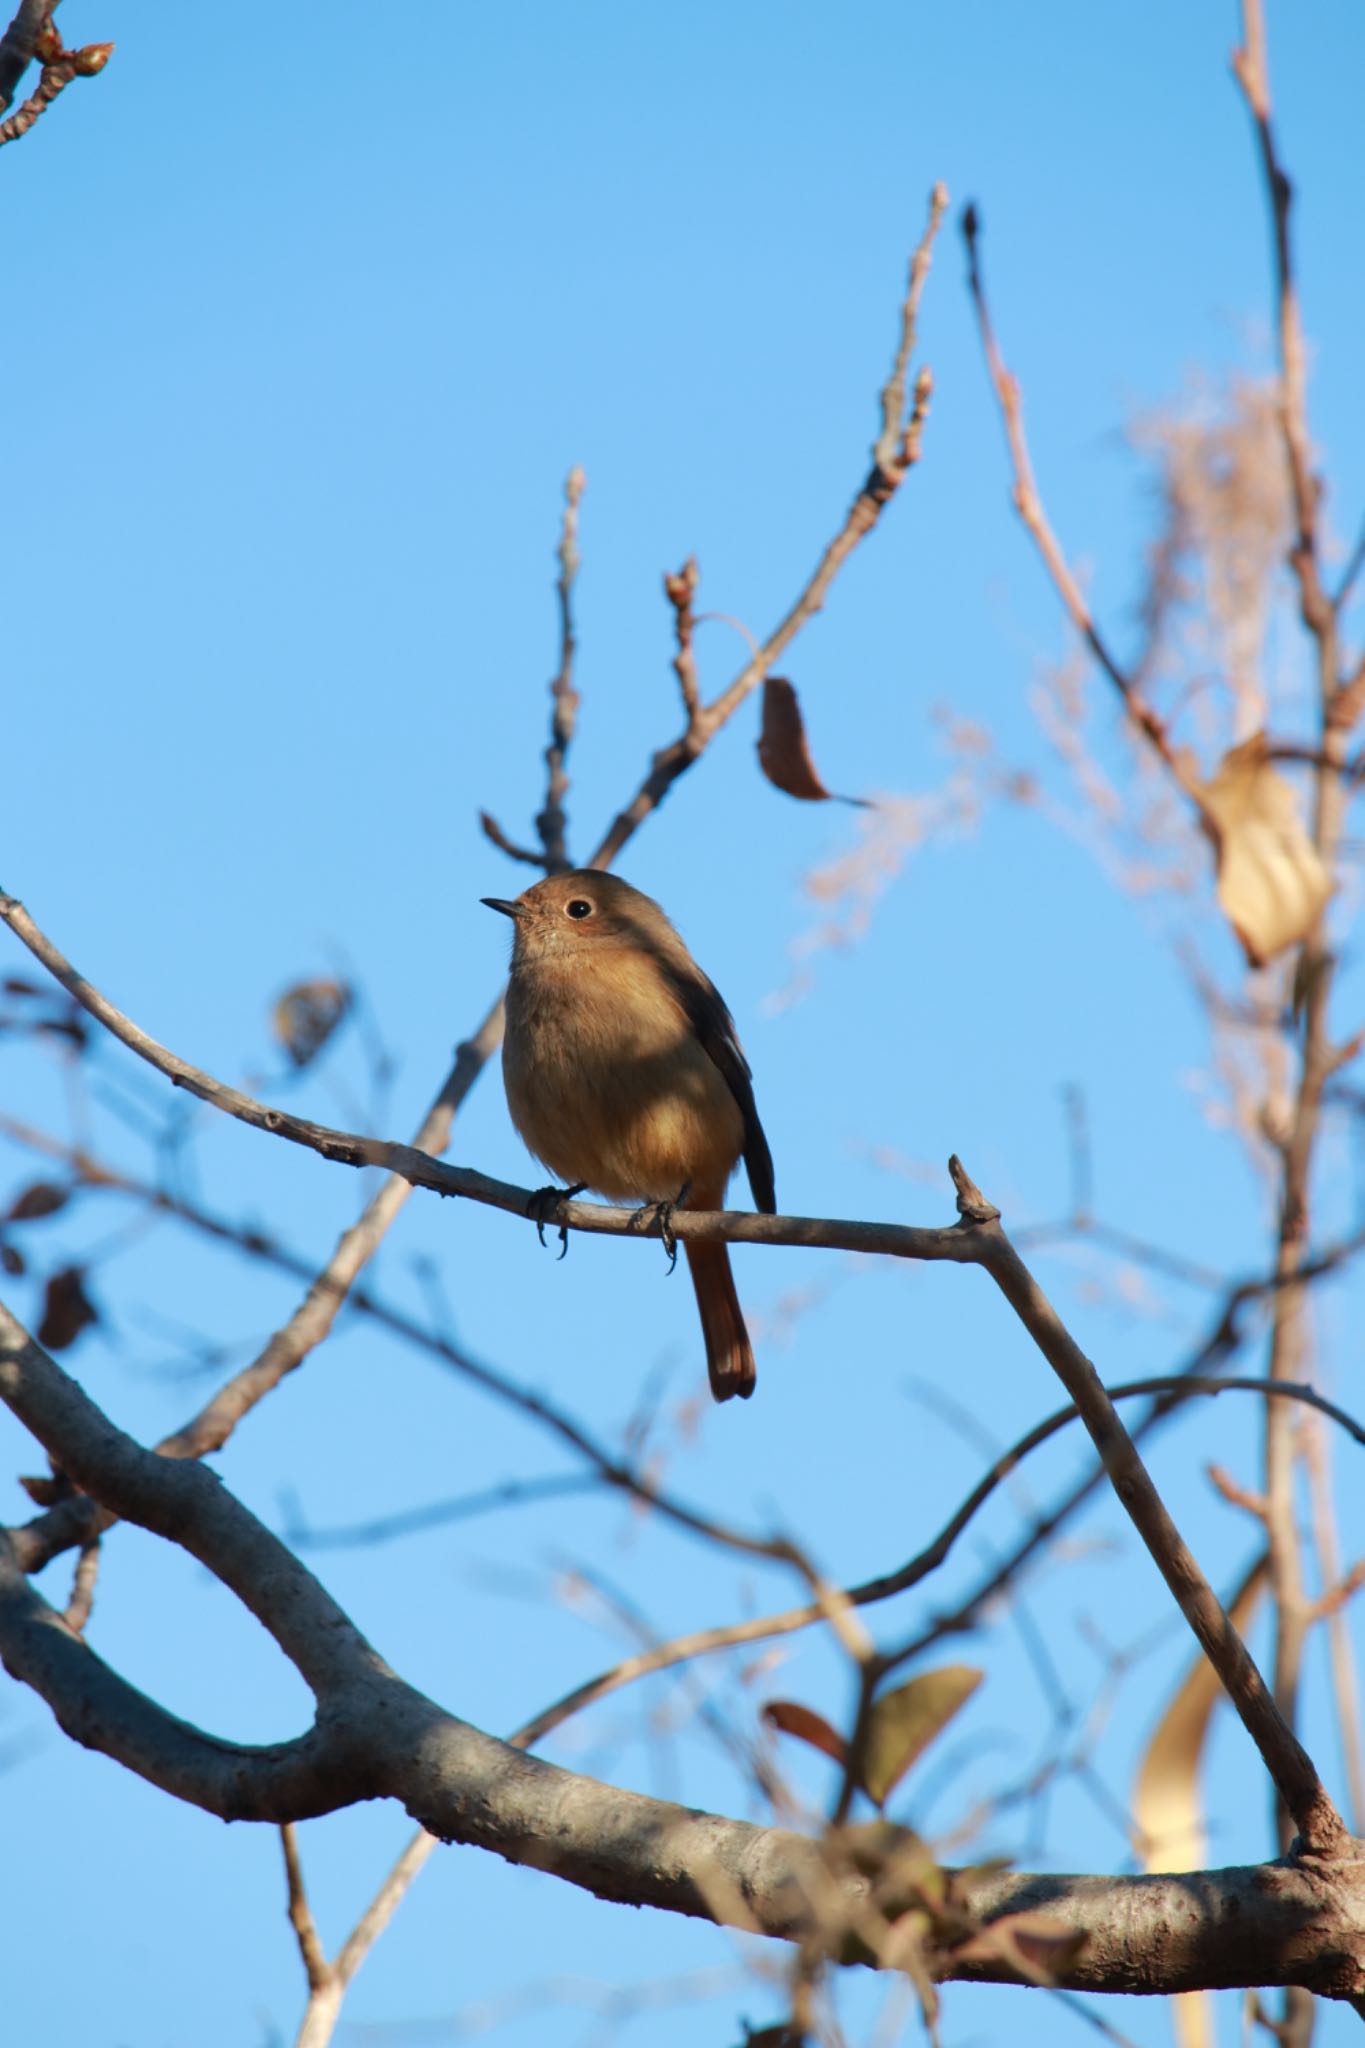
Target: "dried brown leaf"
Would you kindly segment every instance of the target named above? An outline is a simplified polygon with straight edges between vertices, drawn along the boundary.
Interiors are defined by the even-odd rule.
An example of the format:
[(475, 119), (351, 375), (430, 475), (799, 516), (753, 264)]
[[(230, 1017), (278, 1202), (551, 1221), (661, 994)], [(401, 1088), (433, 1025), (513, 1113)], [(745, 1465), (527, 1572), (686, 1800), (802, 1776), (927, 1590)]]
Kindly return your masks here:
[(314, 978), (292, 985), (276, 1002), (272, 1015), (273, 1028), (290, 1060), (298, 1068), (303, 1068), (316, 1057), (349, 1010), (353, 993), (347, 983), (331, 978)]
[(59, 1184), (40, 1180), (29, 1184), (15, 1197), (4, 1220), (12, 1223), (35, 1220), (55, 1214), (65, 1206), (69, 1198), (70, 1189)]
[(913, 1763), (955, 1715), (980, 1684), (984, 1673), (972, 1667), (953, 1665), (926, 1672), (875, 1700), (871, 1713), (862, 1774), (864, 1786), (877, 1804), (882, 1805)]
[(59, 1270), (50, 1277), (46, 1287), (43, 1316), (37, 1332), (38, 1341), (50, 1350), (63, 1350), (71, 1345), (86, 1327), (99, 1321), (98, 1312), (85, 1291), (83, 1267), (73, 1266)]
[(1266, 737), (1262, 732), (1230, 750), (1201, 794), (1216, 842), (1219, 900), (1252, 966), (1261, 966), (1284, 949), (1302, 940), (1314, 925), (1332, 892), (1333, 882), (1304, 826), (1294, 790), (1269, 759)]
[(809, 1744), (842, 1765), (847, 1759), (847, 1745), (844, 1738), (823, 1716), (799, 1703), (781, 1700), (765, 1702), (761, 1716), (770, 1725)]
[(768, 675), (763, 686), (761, 731), (757, 750), (761, 767), (768, 780), (785, 794), (804, 801), (843, 801), (864, 807), (865, 799), (836, 797), (824, 784), (814, 765), (795, 688), (788, 679)]
[(22, 1277), (26, 1270), (26, 1261), (18, 1248), (6, 1242), (0, 1242), (0, 1267), (9, 1277)]

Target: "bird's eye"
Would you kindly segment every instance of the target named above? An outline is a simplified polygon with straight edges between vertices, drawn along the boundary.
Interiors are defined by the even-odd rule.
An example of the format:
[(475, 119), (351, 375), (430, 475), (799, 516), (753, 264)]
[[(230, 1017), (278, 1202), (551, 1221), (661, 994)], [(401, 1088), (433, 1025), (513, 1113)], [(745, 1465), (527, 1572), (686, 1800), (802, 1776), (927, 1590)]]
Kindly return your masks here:
[(593, 914), (593, 904), (586, 899), (577, 898), (570, 901), (566, 907), (566, 913), (571, 919), (582, 920), (587, 918)]

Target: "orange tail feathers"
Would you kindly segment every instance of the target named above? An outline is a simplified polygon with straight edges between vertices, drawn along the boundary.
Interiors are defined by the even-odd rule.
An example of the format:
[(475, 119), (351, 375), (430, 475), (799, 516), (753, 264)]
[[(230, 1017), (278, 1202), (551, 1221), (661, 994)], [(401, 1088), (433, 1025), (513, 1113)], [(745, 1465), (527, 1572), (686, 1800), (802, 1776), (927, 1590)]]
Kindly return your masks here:
[(698, 1302), (713, 1396), (718, 1403), (737, 1396), (746, 1399), (754, 1392), (756, 1381), (755, 1360), (736, 1293), (726, 1243), (683, 1243)]

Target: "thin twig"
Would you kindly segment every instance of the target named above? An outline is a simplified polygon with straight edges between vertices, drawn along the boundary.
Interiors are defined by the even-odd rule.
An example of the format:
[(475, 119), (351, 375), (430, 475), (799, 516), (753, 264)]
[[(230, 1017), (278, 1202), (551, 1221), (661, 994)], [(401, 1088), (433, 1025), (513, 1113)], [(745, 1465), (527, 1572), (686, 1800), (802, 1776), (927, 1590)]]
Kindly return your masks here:
[(541, 872), (545, 872), (545, 859), (542, 852), (522, 846), (510, 839), (498, 822), (486, 809), (479, 812), (480, 827), (487, 839), (504, 854), (519, 862), (533, 866)]
[(384, 1930), (404, 1895), (438, 1843), (438, 1838), (420, 1828), (406, 1845), (371, 1902), (338, 1953), (335, 1967), (343, 1985), (349, 1985), (375, 1942)]
[(81, 1546), (73, 1578), (71, 1593), (63, 1617), (68, 1627), (78, 1635), (84, 1632), (92, 1610), (101, 1552), (100, 1539), (96, 1535)]
[(546, 751), (547, 785), (545, 804), (536, 821), (543, 849), (543, 866), (548, 873), (562, 872), (572, 865), (567, 852), (567, 820), (564, 801), (569, 786), (566, 764), (575, 729), (580, 697), (574, 685), (575, 634), (572, 605), (573, 587), (580, 563), (576, 542), (579, 506), (585, 485), (585, 472), (579, 464), (570, 471), (564, 486), (564, 510), (557, 554), (560, 568), (556, 587), (560, 613), (561, 645), (559, 668), (551, 684), (552, 704), (551, 735)]
[(327, 1985), (332, 1978), (332, 1967), (327, 1958), (306, 1893), (294, 1823), (285, 1822), (280, 1830), (286, 1876), (288, 1917), (294, 1930), (310, 1989), (316, 1991)]
[(700, 696), (693, 642), (694, 619), (693, 605), (699, 581), (699, 569), (695, 556), (689, 556), (679, 572), (664, 575), (665, 594), (674, 611), (676, 650), (673, 662), (689, 731), (697, 719), (700, 708)]
[[(695, 1657), (800, 1632), (826, 1618), (826, 1607), (818, 1600), (788, 1610), (686, 1633), (621, 1662), (570, 1692), (522, 1726), (509, 1740), (521, 1748), (534, 1745), (573, 1715), (634, 1681)], [(929, 1545), (895, 1571), (842, 1590), (841, 1599), (854, 1609), (880, 1603), (918, 1584), (940, 1567), (977, 1513), (1030, 1454), (1079, 1417), (1079, 1408), (1069, 1404), (1038, 1423), (994, 1462)], [(1233, 1391), (1296, 1401), (1321, 1411), (1365, 1447), (1365, 1426), (1313, 1388), (1249, 1377), (1165, 1374), (1126, 1382), (1107, 1390), (1113, 1401), (1156, 1395), (1175, 1401)], [(898, 1662), (922, 1649), (919, 1642), (894, 1653)], [(1060, 1517), (1046, 1517), (1047, 1532), (1053, 1533)], [(985, 1596), (972, 1596), (973, 1612)]]
[(1262, 0), (1242, 0), (1243, 41), (1232, 57), (1232, 69), (1243, 92), (1256, 129), (1271, 218), (1278, 349), (1280, 361), (1280, 424), (1285, 447), (1297, 531), (1290, 559), (1299, 587), (1302, 615), (1311, 632), (1320, 639), (1335, 632), (1335, 609), (1323, 586), (1319, 556), (1318, 517), (1322, 485), (1313, 470), (1306, 401), (1306, 358), (1295, 283), (1290, 228), (1292, 185), (1278, 157), (1273, 129)]
[(914, 459), (906, 453), (906, 438), (909, 428), (906, 418), (906, 394), (908, 370), (916, 339), (919, 307), (931, 260), (932, 243), (949, 203), (948, 187), (939, 181), (930, 195), (930, 225), (912, 257), (908, 275), (906, 296), (901, 311), (900, 338), (890, 374), (881, 394), (882, 429), (872, 452), (876, 466), (888, 476)]
[[(914, 429), (914, 449), (908, 445), (888, 471), (876, 462), (857, 493), (840, 530), (828, 544), (806, 584), (781, 621), (727, 688), (691, 720), (681, 737), (655, 755), (649, 771), (631, 802), (617, 814), (587, 865), (595, 867), (610, 866), (630, 838), (719, 731), (760, 684), (788, 645), (821, 608), (843, 564), (873, 529), (913, 463), (920, 431), (914, 414), (907, 424), (907, 445)], [(926, 275), (948, 193), (940, 183), (931, 194), (928, 221), (915, 255)], [(919, 300), (903, 306), (897, 362)], [(917, 389), (917, 412), (921, 423), (930, 385)]]

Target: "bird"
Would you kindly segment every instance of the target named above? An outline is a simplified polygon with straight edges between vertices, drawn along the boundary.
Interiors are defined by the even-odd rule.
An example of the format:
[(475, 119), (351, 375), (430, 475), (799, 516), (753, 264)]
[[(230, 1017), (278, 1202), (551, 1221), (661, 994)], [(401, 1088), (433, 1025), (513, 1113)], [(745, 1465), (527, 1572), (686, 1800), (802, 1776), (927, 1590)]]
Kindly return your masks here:
[[(511, 1118), (529, 1151), (574, 1190), (589, 1188), (612, 1202), (658, 1206), (666, 1239), (672, 1208), (718, 1210), (741, 1155), (758, 1210), (775, 1214), (774, 1162), (756, 1108), (751, 1075), (730, 1011), (658, 903), (614, 874), (583, 868), (551, 875), (512, 899), (488, 897), (480, 901), (514, 920), (513, 938), (502, 1068)], [(683, 1243), (698, 1303), (712, 1394), (717, 1401), (753, 1395), (757, 1373), (724, 1242)]]

